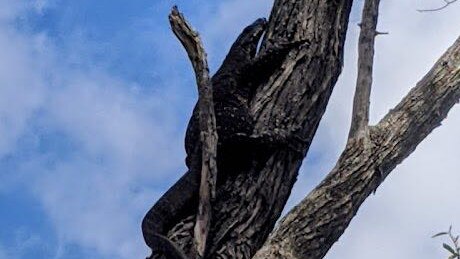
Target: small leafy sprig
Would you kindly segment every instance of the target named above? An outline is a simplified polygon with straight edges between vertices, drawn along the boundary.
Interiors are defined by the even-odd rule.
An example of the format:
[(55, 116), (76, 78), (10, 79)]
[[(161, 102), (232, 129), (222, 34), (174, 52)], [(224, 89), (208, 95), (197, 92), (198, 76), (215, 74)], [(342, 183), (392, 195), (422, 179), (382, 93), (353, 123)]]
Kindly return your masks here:
[(436, 234), (431, 237), (434, 238), (442, 236), (448, 236), (452, 245), (446, 244), (448, 243), (443, 243), (443, 248), (449, 252), (450, 254), (448, 258), (449, 259), (460, 259), (460, 252), (459, 239), (459, 235), (455, 236), (452, 232), (452, 226), (450, 226), (448, 231), (446, 232), (441, 232)]

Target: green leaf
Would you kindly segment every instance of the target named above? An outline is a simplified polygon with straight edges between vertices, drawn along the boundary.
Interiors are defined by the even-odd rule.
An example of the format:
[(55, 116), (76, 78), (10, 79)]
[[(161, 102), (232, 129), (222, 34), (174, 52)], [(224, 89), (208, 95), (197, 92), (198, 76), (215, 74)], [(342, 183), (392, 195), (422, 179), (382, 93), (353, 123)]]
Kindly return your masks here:
[(439, 233), (438, 233), (432, 236), (432, 238), (435, 238), (441, 236), (446, 235), (449, 233), (447, 232), (441, 232)]
[(454, 255), (457, 255), (458, 256), (457, 252), (450, 246), (448, 244), (444, 243), (443, 242), (443, 247), (448, 251)]

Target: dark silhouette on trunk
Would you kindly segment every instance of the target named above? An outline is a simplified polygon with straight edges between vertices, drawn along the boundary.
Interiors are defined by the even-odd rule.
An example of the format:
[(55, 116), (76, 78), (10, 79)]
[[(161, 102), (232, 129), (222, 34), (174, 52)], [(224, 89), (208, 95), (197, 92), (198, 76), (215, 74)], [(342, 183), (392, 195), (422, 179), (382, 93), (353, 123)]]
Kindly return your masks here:
[[(285, 258), (322, 258), (343, 233), (363, 202), (398, 164), (402, 162), (431, 131), (437, 127), (460, 97), (460, 39), (450, 48), (407, 96), (376, 125), (370, 126), (368, 122), (375, 37), (380, 34), (377, 30), (379, 0), (365, 0), (359, 44), (358, 74), (352, 120), (348, 143), (335, 167), (321, 183), (273, 229), (288, 199), (303, 159), (307, 153), (342, 68), (345, 37), (353, 0), (319, 1), (302, 0), (296, 1), (276, 0), (268, 22), (261, 18), (245, 29), (235, 42), (219, 70), (211, 79), (208, 74), (206, 56), (198, 36), (177, 10), (173, 9), (170, 18), (173, 31), (186, 49), (195, 70), (199, 92), (199, 100), (189, 124), (186, 140), (188, 172), (155, 204), (146, 216), (142, 225), (145, 240), (154, 252), (151, 258)], [(263, 38), (259, 50), (257, 44), (264, 31)], [(172, 249), (178, 253), (167, 254)]]

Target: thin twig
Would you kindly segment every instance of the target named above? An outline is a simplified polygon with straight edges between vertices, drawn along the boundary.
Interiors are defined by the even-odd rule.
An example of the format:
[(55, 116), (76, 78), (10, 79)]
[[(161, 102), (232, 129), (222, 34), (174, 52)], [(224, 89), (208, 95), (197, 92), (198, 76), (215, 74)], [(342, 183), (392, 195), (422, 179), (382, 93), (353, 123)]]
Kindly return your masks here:
[(212, 93), (212, 85), (209, 74), (206, 54), (198, 33), (194, 31), (190, 25), (179, 11), (175, 5), (169, 16), (170, 23), (173, 31), (184, 47), (188, 54), (194, 69), (198, 88), (199, 96), (198, 105), (199, 111), (200, 137), (202, 144), (202, 154), (201, 179), (199, 195), (200, 197), (198, 210), (194, 232), (194, 248), (198, 258), (202, 258), (205, 254), (207, 237), (208, 237), (211, 215), (211, 201), (215, 196), (215, 189), (217, 173), (216, 157), (217, 149), (217, 136), (216, 125)]
[(423, 12), (433, 12), (442, 10), (446, 8), (450, 5), (458, 1), (459, 0), (454, 0), (448, 1), (450, 0), (444, 0), (445, 4), (442, 6), (437, 8), (429, 9), (420, 9), (416, 11)]
[(349, 139), (354, 138), (368, 126), (369, 118), (370, 95), (372, 86), (372, 78), (374, 57), (375, 37), (380, 34), (385, 34), (376, 31), (378, 20), (379, 0), (366, 0), (364, 6), (362, 16), (362, 20), (359, 25), (361, 29), (358, 48), (359, 53), (358, 60), (358, 72), (353, 107), (352, 120), (349, 135)]

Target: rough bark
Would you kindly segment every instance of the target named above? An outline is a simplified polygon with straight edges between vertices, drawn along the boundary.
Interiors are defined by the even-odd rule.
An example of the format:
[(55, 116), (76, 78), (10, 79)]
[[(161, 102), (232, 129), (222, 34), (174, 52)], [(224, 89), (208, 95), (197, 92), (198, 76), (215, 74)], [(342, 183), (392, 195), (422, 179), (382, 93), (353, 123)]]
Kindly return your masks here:
[[(256, 122), (254, 135), (275, 134), (286, 131), (288, 137), (296, 134), (304, 140), (303, 154), (306, 154), (343, 65), (343, 49), (352, 0), (328, 1), (312, 1), (306, 0), (298, 1), (276, 0), (270, 17), (268, 29), (262, 45), (262, 53), (271, 47), (292, 42), (309, 42), (300, 48), (291, 51), (280, 67), (276, 69), (268, 81), (259, 87), (251, 105), (251, 113)], [(263, 151), (264, 154), (255, 159), (251, 168), (235, 172), (236, 177), (230, 178), (219, 187), (216, 194), (216, 201), (213, 205), (213, 218), (207, 255), (208, 258), (251, 258), (262, 245), (279, 217), (289, 196), (304, 156), (288, 148), (278, 148)], [(169, 233), (169, 237), (186, 251), (190, 248), (190, 231), (193, 225), (193, 214), (177, 224), (175, 228)]]
[[(337, 164), (327, 177), (297, 206), (284, 218), (274, 232), (267, 239), (282, 211), (296, 179), (303, 157), (307, 153), (342, 67), (343, 59), (343, 49), (352, 0), (321, 1), (317, 0), (275, 0), (268, 27), (259, 56), (273, 47), (295, 42), (309, 42), (289, 52), (279, 68), (274, 70), (268, 80), (260, 85), (250, 105), (250, 113), (255, 122), (254, 135), (282, 135), (288, 137), (299, 136), (304, 141), (302, 155), (287, 146), (259, 151), (249, 168), (235, 166), (234, 174), (223, 182), (216, 191), (216, 198), (213, 204), (206, 258), (250, 258), (257, 252), (254, 258), (322, 258), (344, 231), (364, 201), (397, 165), (413, 151), (416, 147), (446, 116), (448, 111), (460, 99), (460, 38), (445, 54), (399, 105), (375, 126), (368, 127), (369, 99), (372, 77), (373, 48), (378, 11), (378, 0), (366, 0), (363, 22), (367, 21), (360, 38), (360, 75), (358, 80), (350, 138)], [(190, 215), (177, 223), (167, 236), (189, 254), (193, 254), (193, 231), (196, 219), (196, 215)]]
[(215, 114), (214, 109), (212, 88), (207, 61), (207, 56), (198, 33), (196, 33), (178, 10), (177, 7), (174, 7), (169, 17), (171, 28), (186, 50), (191, 61), (195, 73), (198, 89), (199, 96), (198, 101), (200, 132), (200, 139), (202, 144), (201, 171), (201, 180), (200, 184), (198, 209), (194, 231), (194, 257), (200, 258), (204, 256), (211, 219), (211, 201), (215, 196), (215, 191), (217, 175), (217, 171), (216, 158), (218, 137), (217, 135)]
[[(274, 5), (263, 49), (272, 44), (305, 40), (310, 42), (310, 46), (292, 52), (282, 65), (258, 91), (251, 105), (253, 115), (256, 121), (255, 133), (290, 131), (300, 134), (305, 141), (304, 153), (306, 153), (325, 109), (333, 88), (341, 71), (343, 59), (343, 47), (352, 1), (348, 0), (336, 1), (293, 1), (277, 0)], [(255, 161), (255, 166), (246, 172), (240, 172), (238, 177), (227, 182), (218, 190), (216, 203), (213, 208), (215, 217), (212, 231), (213, 235), (208, 258), (251, 258), (264, 242), (281, 214), (297, 176), (303, 157), (288, 149), (279, 149), (270, 152), (259, 161)]]
[(373, 69), (375, 46), (375, 38), (377, 34), (378, 13), (380, 0), (365, 0), (362, 16), (362, 21), (360, 24), (361, 30), (358, 45), (358, 70), (355, 94), (354, 98), (351, 125), (349, 134), (349, 138), (354, 138), (360, 133), (365, 131), (369, 123), (369, 118), (370, 98), (373, 76)]
[(255, 258), (322, 258), (342, 234), (366, 198), (373, 193), (391, 171), (415, 150), (418, 144), (436, 128), (446, 116), (448, 112), (460, 99), (460, 37), (454, 44), (437, 62), (425, 77), (410, 92), (407, 96), (376, 125), (369, 128), (369, 134), (359, 136), (350, 140), (334, 168), (322, 182), (298, 205), (285, 217)]

